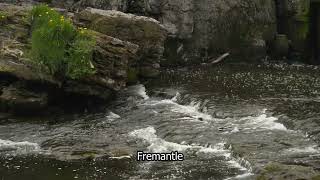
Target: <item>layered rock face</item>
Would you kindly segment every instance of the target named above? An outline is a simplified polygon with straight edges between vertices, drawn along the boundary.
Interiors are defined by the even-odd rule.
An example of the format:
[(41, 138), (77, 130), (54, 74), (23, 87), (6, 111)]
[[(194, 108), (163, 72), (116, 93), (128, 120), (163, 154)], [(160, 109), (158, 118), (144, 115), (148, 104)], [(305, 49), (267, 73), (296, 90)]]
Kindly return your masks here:
[(87, 6), (102, 9), (110, 9), (153, 17), (160, 21), (168, 31), (170, 37), (167, 42), (165, 52), (167, 60), (162, 62), (162, 64), (172, 64), (177, 63), (184, 64), (189, 63), (207, 61), (210, 56), (214, 57), (224, 53), (229, 52), (235, 57), (245, 59), (257, 59), (264, 56), (267, 50), (266, 45), (276, 32), (276, 10), (274, 0), (231, 0), (166, 0), (162, 1), (148, 0), (137, 0), (133, 1), (129, 0), (110, 0), (106, 1), (92, 0), (81, 0), (72, 4), (72, 8), (80, 9)]
[[(275, 54), (283, 55), (283, 50), (286, 46), (290, 46), (290, 50), (292, 55), (296, 54), (300, 56), (303, 54), (305, 55), (309, 53), (307, 52), (308, 44), (308, 37), (310, 33), (310, 21), (309, 21), (311, 14), (309, 13), (310, 5), (310, 0), (288, 0), (284, 1), (276, 0), (277, 10), (277, 27), (278, 25), (277, 31), (280, 35), (275, 38), (274, 50)], [(288, 48), (286, 55), (289, 53)], [(276, 48), (280, 46), (280, 49)], [(289, 57), (292, 58), (294, 57)]]
[(296, 56), (310, 54), (308, 36), (310, 33), (310, 3), (317, 1), (303, 0), (195, 0), (87, 0), (71, 0), (65, 1), (57, 0), (53, 0), (52, 5), (63, 7), (77, 11), (90, 7), (107, 10), (114, 10), (152, 17), (158, 20), (167, 30), (170, 33), (165, 46), (165, 60), (160, 63), (163, 65), (179, 64), (184, 65), (205, 62), (224, 53), (229, 52), (234, 59), (247, 61), (260, 59), (267, 55), (273, 55), (281, 58), (288, 55), (290, 60)]
[(77, 80), (65, 79), (57, 79), (41, 70), (38, 66), (28, 59), (27, 54), (30, 48), (30, 43), (28, 39), (30, 36), (30, 25), (27, 16), (31, 7), (17, 6), (0, 3), (1, 13), (4, 14), (1, 18), (0, 39), (1, 44), (0, 49), (0, 110), (18, 113), (31, 113), (42, 110), (55, 103), (67, 103), (69, 97), (75, 97), (79, 99), (95, 99), (101, 101), (109, 101), (114, 97), (114, 93), (124, 87), (129, 79), (127, 73), (129, 66), (139, 58), (138, 54), (139, 46), (126, 41), (123, 41), (92, 30), (92, 34), (96, 40), (96, 46), (94, 49), (93, 64), (96, 69), (95, 75)]
[[(190, 61), (194, 59), (198, 59), (202, 57), (202, 61), (206, 61), (208, 57), (215, 56), (228, 52), (236, 58), (242, 57), (244, 59), (256, 59), (265, 55), (266, 47), (266, 43), (276, 31), (276, 22), (274, 1), (268, 0), (261, 0), (257, 1), (247, 0), (235, 0), (231, 1), (223, 0), (205, 0), (199, 1), (191, 0), (179, 1), (171, 0), (162, 7), (163, 14), (161, 18), (163, 23), (172, 30), (171, 34), (173, 38), (178, 39), (177, 44), (172, 44), (174, 41), (169, 45), (177, 48), (169, 48), (176, 50), (176, 57), (180, 57), (185, 61)], [(168, 51), (168, 56), (174, 54), (174, 51)]]
[(167, 37), (167, 33), (165, 29), (159, 22), (154, 19), (142, 16), (138, 16), (131, 14), (127, 14), (117, 11), (113, 11), (103, 10), (91, 8), (87, 8), (74, 16), (80, 25), (110, 36), (139, 45), (139, 56), (138, 61), (132, 65), (138, 68), (141, 76), (148, 77), (153, 77), (158, 74), (159, 64), (164, 52), (164, 43)]

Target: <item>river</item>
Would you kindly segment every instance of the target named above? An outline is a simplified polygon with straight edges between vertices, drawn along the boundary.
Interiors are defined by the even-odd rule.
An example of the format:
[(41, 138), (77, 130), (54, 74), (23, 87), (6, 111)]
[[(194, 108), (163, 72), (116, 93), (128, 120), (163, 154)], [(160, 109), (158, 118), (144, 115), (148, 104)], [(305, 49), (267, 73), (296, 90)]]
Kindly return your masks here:
[[(49, 117), (19, 118), (3, 118), (0, 122), (0, 180), (28, 180), (107, 179), (214, 179), (218, 180), (235, 179), (254, 179), (256, 170), (270, 162), (279, 162), (289, 164), (297, 164), (319, 169), (320, 163), (319, 135), (320, 129), (320, 69), (316, 66), (263, 63), (265, 64), (227, 64), (210, 67), (199, 67), (164, 70), (158, 79), (150, 80), (142, 85), (131, 86), (120, 92), (117, 100), (108, 105), (104, 112), (61, 115), (53, 115)], [(181, 162), (137, 162), (134, 157), (139, 150), (149, 152), (165, 152), (178, 151), (184, 154), (185, 160)]]

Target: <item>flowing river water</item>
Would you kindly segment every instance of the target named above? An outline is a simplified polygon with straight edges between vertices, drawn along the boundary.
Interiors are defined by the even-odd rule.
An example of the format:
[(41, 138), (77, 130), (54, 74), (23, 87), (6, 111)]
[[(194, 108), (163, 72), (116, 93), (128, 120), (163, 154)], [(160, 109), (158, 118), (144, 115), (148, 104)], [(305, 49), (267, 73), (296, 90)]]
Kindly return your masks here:
[[(316, 66), (276, 64), (265, 64), (257, 65), (239, 64), (227, 64), (210, 67), (187, 68), (176, 70), (165, 70), (158, 79), (151, 80), (142, 85), (131, 86), (121, 92), (116, 101), (111, 103), (104, 112), (69, 115), (55, 115), (44, 118), (3, 118), (0, 122), (0, 180), (28, 180), (107, 179), (218, 179), (254, 179), (256, 170), (270, 162), (278, 162), (288, 164), (297, 164), (319, 169), (320, 163), (319, 135), (320, 131), (320, 69)], [(181, 162), (137, 162), (134, 157), (137, 150), (149, 152), (165, 152), (178, 151), (184, 154), (185, 160)]]

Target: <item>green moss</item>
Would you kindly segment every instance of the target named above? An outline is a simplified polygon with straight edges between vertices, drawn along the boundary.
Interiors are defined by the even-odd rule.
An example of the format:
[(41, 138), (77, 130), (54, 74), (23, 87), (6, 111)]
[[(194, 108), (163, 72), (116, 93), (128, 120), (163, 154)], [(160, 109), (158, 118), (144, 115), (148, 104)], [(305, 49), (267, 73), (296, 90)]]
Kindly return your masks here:
[(127, 73), (128, 79), (128, 83), (133, 83), (137, 82), (138, 78), (138, 73), (139, 73), (137, 69), (133, 68), (129, 68), (131, 69), (128, 69)]
[(312, 176), (312, 180), (320, 180), (320, 175), (318, 175), (313, 177)]
[(7, 13), (6, 13), (2, 11), (0, 11), (0, 24), (1, 24), (7, 20), (7, 15), (8, 17)]
[(267, 180), (267, 178), (263, 175), (261, 175), (257, 177), (256, 180)]
[(98, 155), (96, 153), (92, 152), (87, 152), (80, 155), (83, 157), (89, 159), (93, 159)]
[(304, 40), (306, 39), (309, 32), (309, 13), (310, 5), (308, 1), (301, 1), (300, 3), (298, 12), (294, 19), (295, 19), (297, 26), (297, 35), (299, 39), (303, 39)]
[(271, 173), (281, 171), (282, 169), (280, 165), (276, 163), (270, 163), (272, 164), (268, 164), (264, 169), (265, 169), (267, 173)]

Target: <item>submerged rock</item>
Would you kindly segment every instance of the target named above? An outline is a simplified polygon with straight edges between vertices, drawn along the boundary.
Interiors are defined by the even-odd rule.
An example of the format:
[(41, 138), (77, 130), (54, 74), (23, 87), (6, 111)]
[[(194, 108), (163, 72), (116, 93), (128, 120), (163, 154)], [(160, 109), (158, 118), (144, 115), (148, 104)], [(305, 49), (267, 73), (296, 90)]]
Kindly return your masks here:
[(2, 89), (2, 92), (0, 98), (0, 110), (3, 111), (7, 111), (12, 112), (16, 114), (20, 114), (24, 115), (28, 114), (32, 114), (38, 111), (38, 112), (44, 110), (47, 108), (48, 102), (48, 94), (44, 92), (33, 92), (24, 88), (23, 86), (17, 87), (13, 86), (9, 86)]
[(277, 163), (269, 163), (269, 164), (265, 166), (262, 170), (259, 171), (256, 179), (259, 180), (297, 180), (304, 179), (315, 180), (320, 179), (320, 174), (315, 171), (310, 167), (306, 167), (297, 165), (288, 165)]

